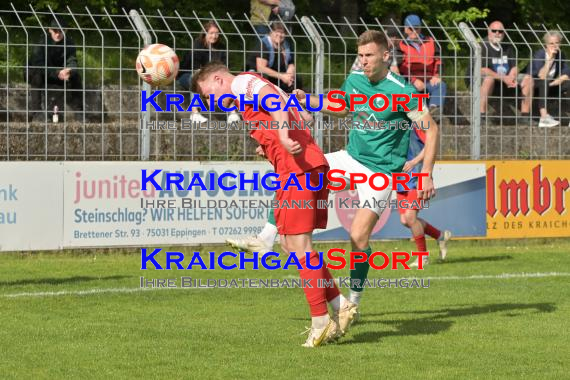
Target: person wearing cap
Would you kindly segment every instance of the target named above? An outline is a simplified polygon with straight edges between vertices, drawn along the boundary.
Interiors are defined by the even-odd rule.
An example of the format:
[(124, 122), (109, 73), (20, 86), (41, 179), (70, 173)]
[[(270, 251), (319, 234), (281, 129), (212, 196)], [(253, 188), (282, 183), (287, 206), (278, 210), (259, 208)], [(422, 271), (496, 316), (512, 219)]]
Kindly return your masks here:
[(67, 26), (64, 20), (59, 20), (53, 19), (48, 27), (47, 36), (43, 36), (37, 44), (33, 47), (31, 56), (27, 70), (27, 78), (28, 82), (31, 86), (31, 103), (28, 108), (32, 111), (32, 119), (36, 119), (44, 120), (46, 116), (46, 112), (41, 112), (42, 108), (42, 94), (44, 94), (46, 85), (55, 85), (64, 86), (68, 90), (74, 91), (66, 96), (67, 100), (75, 109), (79, 111), (83, 110), (83, 98), (80, 93), (75, 92), (83, 90), (81, 77), (77, 69), (77, 64), (76, 49), (72, 39), (68, 36), (66, 36), (64, 31)]
[(440, 78), (441, 61), (438, 47), (433, 38), (422, 34), (421, 29), (422, 22), (419, 16), (414, 14), (410, 14), (405, 18), (404, 25), (404, 31), (406, 38), (399, 43), (399, 48), (398, 57), (400, 60), (399, 69), (400, 73), (408, 79), (418, 91), (426, 91), (429, 95), (429, 105), (432, 115), (436, 115), (438, 109), (443, 107), (447, 89), (446, 84)]

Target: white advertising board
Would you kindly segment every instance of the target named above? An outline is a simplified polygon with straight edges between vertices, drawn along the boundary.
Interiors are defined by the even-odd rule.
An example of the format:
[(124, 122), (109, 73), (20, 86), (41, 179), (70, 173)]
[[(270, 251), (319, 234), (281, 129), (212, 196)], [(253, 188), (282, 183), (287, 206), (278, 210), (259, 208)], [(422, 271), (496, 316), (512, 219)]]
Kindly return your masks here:
[(0, 165), (0, 251), (52, 249), (62, 248), (63, 225), (62, 221), (63, 199), (63, 179), (62, 162), (5, 162)]

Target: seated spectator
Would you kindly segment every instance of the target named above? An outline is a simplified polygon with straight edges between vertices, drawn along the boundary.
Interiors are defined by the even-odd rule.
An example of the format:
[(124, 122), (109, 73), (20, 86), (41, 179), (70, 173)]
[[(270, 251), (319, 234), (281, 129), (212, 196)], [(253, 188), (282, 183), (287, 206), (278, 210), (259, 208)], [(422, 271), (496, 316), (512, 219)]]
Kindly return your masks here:
[[(83, 89), (81, 77), (77, 68), (76, 48), (72, 39), (64, 34), (64, 28), (68, 27), (63, 19), (54, 20), (49, 25), (47, 39), (43, 36), (37, 45), (33, 47), (27, 73), (27, 80), (31, 87), (31, 101), (29, 108), (32, 112), (32, 120), (43, 122), (47, 120), (47, 110), (42, 111), (42, 96), (46, 91), (46, 85), (60, 85), (68, 90), (79, 91)], [(67, 101), (78, 111), (83, 111), (83, 97), (78, 93), (73, 92), (66, 95)]]
[[(516, 95), (515, 89), (520, 86), (523, 99), (521, 105), (521, 122), (526, 123), (530, 122), (530, 110), (532, 98), (533, 86), (532, 76), (525, 74), (519, 75), (516, 63), (516, 58), (514, 50), (512, 46), (503, 42), (505, 35), (504, 25), (499, 21), (493, 21), (489, 26), (487, 39), (482, 44), (482, 67), (481, 71), (483, 80), (481, 86), (481, 115), (485, 116), (487, 112), (488, 99), (491, 94), (510, 94), (511, 97)], [(501, 87), (496, 86), (497, 82)]]
[(447, 89), (445, 84), (439, 76), (441, 65), (440, 53), (437, 45), (432, 37), (424, 36), (421, 32), (421, 20), (419, 16), (412, 14), (405, 17), (404, 26), (405, 40), (400, 41), (397, 56), (400, 60), (399, 69), (401, 75), (405, 76), (415, 86), (417, 90), (422, 92), (426, 91), (429, 95), (429, 104), (430, 110), (433, 115), (437, 115), (437, 110), (443, 107)]
[(293, 50), (288, 42), (285, 38), (286, 30), (283, 24), (275, 21), (271, 26), (270, 34), (263, 37), (256, 58), (256, 71), (262, 74), (271, 82), (275, 84), (287, 93), (291, 93), (295, 88), (302, 88), (300, 78), (296, 76), (295, 60), (295, 55)]
[[(219, 61), (225, 64), (227, 63), (226, 59), (227, 57), (224, 45), (219, 38), (220, 33), (219, 29), (214, 21), (208, 21), (203, 26), (204, 31), (194, 42), (193, 50), (186, 53), (180, 65), (179, 71), (176, 78), (177, 84), (185, 90), (190, 90), (192, 78), (192, 73), (211, 61)], [(194, 108), (191, 117), (192, 122), (203, 123), (209, 120), (201, 114), (198, 108)], [(228, 122), (240, 121), (239, 115), (234, 111), (228, 114)]]
[(261, 37), (270, 33), (270, 30), (267, 24), (278, 14), (279, 10), (280, 0), (250, 0), (250, 19), (258, 36)]
[(559, 125), (559, 121), (555, 120), (547, 111), (547, 98), (550, 96), (562, 97), (562, 93), (566, 93), (566, 97), (570, 95), (570, 68), (568, 67), (564, 53), (560, 49), (560, 44), (562, 36), (559, 32), (555, 31), (546, 32), (543, 38), (545, 44), (545, 48), (535, 52), (531, 65), (531, 73), (534, 79), (534, 87), (538, 89), (540, 118), (539, 127), (553, 127)]

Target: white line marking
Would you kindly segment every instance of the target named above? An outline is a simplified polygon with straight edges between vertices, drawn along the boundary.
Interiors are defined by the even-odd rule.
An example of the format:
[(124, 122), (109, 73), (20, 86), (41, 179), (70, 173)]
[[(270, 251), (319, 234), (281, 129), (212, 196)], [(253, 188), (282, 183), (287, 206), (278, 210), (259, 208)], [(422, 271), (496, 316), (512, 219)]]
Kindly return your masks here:
[(202, 290), (213, 289), (211, 288), (183, 288), (179, 287), (175, 288), (162, 288), (156, 287), (158, 288), (98, 288), (74, 291), (68, 291), (68, 290), (52, 292), (27, 292), (7, 294), (1, 296), (7, 298), (32, 297), (48, 297), (61, 296), (74, 295), (78, 296), (102, 294), (107, 293), (131, 293), (158, 290), (173, 290), (177, 289), (186, 290)]
[[(205, 290), (214, 288), (183, 288), (179, 287), (175, 288), (142, 288), (97, 288), (77, 291), (67, 290), (48, 292), (29, 292), (15, 293), (0, 295), (0, 297), (7, 298), (36, 297), (75, 296), (83, 296), (110, 293), (133, 293), (146, 291), (165, 290)], [(564, 277), (570, 277), (570, 273), (563, 272), (523, 273), (506, 273), (494, 275), (449, 276), (419, 277), (408, 277), (405, 279), (412, 280), (414, 279), (419, 280), (423, 279), (436, 280), (483, 280), (492, 279), (503, 280), (526, 278)], [(287, 275), (284, 279), (297, 279), (297, 276)], [(390, 278), (398, 280), (398, 278)]]
[[(461, 276), (452, 276), (430, 277), (423, 277), (423, 279), (438, 280), (464, 280), (499, 279), (506, 279), (529, 278), (558, 277), (565, 277), (570, 276), (570, 273), (558, 272), (534, 273), (526, 273), (506, 273), (495, 275), (483, 275)], [(421, 277), (416, 279), (422, 279)]]
[[(529, 273), (523, 273), (506, 273), (495, 275), (482, 275), (460, 276), (438, 276), (416, 277), (405, 277), (405, 279), (412, 280), (414, 279), (419, 280), (423, 279), (426, 280), (474, 280), (497, 279), (505, 279), (528, 278), (556, 277), (565, 277), (570, 276), (570, 273), (560, 272)], [(289, 275), (285, 278), (298, 278), (295, 276)], [(387, 280), (402, 279), (400, 278), (385, 278)]]

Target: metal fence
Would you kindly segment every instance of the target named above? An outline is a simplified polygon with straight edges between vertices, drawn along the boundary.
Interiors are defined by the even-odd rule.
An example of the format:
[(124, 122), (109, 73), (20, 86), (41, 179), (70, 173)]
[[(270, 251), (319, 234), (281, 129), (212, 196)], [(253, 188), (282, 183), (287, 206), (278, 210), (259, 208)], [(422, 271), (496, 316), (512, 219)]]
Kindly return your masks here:
[[(36, 68), (29, 62), (33, 49), (49, 44), (48, 25), (56, 15), (53, 11), (41, 12), (12, 5), (10, 10), (0, 10), (0, 133), (0, 160), (201, 160), (249, 160), (255, 158), (255, 144), (245, 130), (220, 129), (216, 130), (141, 130), (141, 120), (179, 120), (190, 118), (190, 112), (141, 113), (141, 91), (144, 87), (135, 70), (135, 60), (140, 50), (148, 43), (163, 43), (173, 48), (181, 59), (193, 49), (206, 21), (213, 20), (219, 29), (230, 70), (237, 72), (256, 69), (251, 59), (260, 50), (260, 37), (248, 16), (180, 14), (175, 10), (167, 15), (162, 11), (122, 10), (122, 14), (95, 14), (90, 11), (57, 13), (58, 20), (66, 20), (65, 41), (72, 41), (77, 51), (77, 72), (80, 77), (81, 89), (41, 85), (42, 100), (40, 109), (31, 108), (30, 71)], [(488, 102), (489, 106), (486, 117), (481, 116), (481, 66), (487, 62), (487, 48), (479, 43), (487, 36), (488, 28), (476, 28), (473, 24), (429, 25), (423, 24), (421, 33), (434, 39), (442, 62), (440, 77), (448, 85), (444, 105), (436, 113), (441, 126), (439, 158), (452, 160), (486, 158), (515, 159), (548, 158), (557, 159), (570, 157), (568, 94), (561, 90), (550, 94), (547, 104), (548, 111), (561, 125), (551, 128), (539, 128), (539, 100), (535, 92), (529, 117), (520, 114), (521, 92), (519, 87), (507, 90), (497, 84)], [(384, 30), (396, 45), (405, 40), (404, 27), (393, 20), (389, 23), (324, 19), (304, 16), (285, 23), (297, 73), (305, 90), (312, 93), (320, 93), (340, 87), (356, 59), (356, 41), (359, 34), (368, 29)], [(567, 32), (554, 25), (534, 29), (527, 25), (506, 29), (505, 42), (512, 46), (519, 72), (532, 61), (533, 54), (545, 47), (542, 38), (546, 30), (558, 30), (562, 36), (562, 52), (570, 46)], [(326, 152), (342, 148), (347, 142), (348, 130), (342, 128), (337, 119), (318, 114), (316, 136)], [(181, 93), (186, 95), (184, 110), (189, 106), (189, 93), (176, 83), (161, 89), (165, 93)], [(207, 112), (203, 114), (210, 120), (224, 121), (227, 115), (221, 112)], [(54, 104), (59, 106), (59, 122), (53, 123)], [(72, 102), (83, 104), (83, 109), (73, 109)]]

